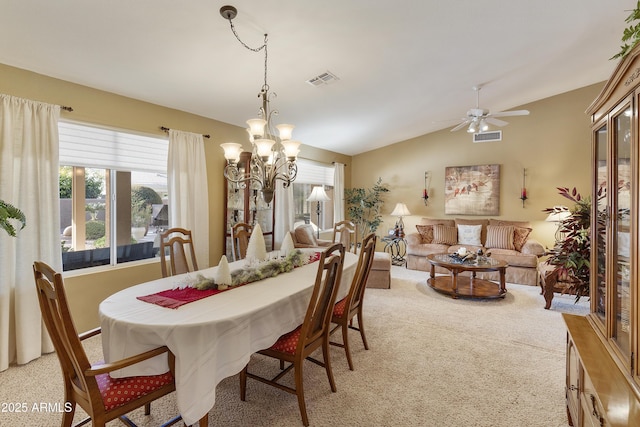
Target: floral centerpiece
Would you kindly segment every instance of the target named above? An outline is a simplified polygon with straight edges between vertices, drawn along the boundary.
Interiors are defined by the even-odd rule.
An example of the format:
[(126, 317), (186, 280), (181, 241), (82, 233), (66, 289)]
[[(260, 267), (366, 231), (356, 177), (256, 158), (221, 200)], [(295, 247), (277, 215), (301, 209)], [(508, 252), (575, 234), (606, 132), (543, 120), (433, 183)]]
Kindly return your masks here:
[[(200, 290), (214, 289), (223, 290), (229, 287), (234, 287), (276, 276), (280, 274), (289, 272), (296, 268), (317, 260), (317, 255), (314, 253), (305, 253), (297, 249), (290, 252), (285, 256), (280, 258), (268, 260), (256, 265), (249, 265), (241, 269), (232, 271), (230, 283), (222, 283), (219, 275), (215, 278), (208, 278), (199, 273), (196, 277), (193, 287)], [(225, 256), (223, 262), (227, 261)], [(221, 265), (219, 269), (224, 267)]]
[(460, 247), (456, 252), (449, 255), (452, 260), (452, 262), (462, 264), (479, 264), (486, 263), (488, 258), (490, 257), (491, 253), (487, 251), (486, 254), (482, 249), (478, 249), (477, 253), (470, 251), (465, 247)]

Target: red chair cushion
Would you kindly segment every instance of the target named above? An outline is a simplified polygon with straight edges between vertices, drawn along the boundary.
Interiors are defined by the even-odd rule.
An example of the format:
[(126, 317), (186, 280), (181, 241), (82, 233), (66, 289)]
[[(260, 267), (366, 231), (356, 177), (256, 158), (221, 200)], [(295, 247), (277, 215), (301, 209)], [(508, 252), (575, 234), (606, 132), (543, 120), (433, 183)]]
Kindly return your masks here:
[(335, 304), (333, 312), (333, 316), (337, 317), (341, 317), (343, 316), (346, 309), (346, 297), (340, 301)]
[(174, 379), (170, 371), (164, 374), (152, 376), (141, 376), (121, 378), (112, 378), (108, 373), (97, 375), (96, 378), (106, 411), (109, 411), (156, 390), (171, 383)]
[(295, 354), (298, 343), (301, 333), (301, 326), (292, 331), (283, 335), (277, 340), (275, 344), (270, 347), (271, 350), (279, 351), (284, 353)]

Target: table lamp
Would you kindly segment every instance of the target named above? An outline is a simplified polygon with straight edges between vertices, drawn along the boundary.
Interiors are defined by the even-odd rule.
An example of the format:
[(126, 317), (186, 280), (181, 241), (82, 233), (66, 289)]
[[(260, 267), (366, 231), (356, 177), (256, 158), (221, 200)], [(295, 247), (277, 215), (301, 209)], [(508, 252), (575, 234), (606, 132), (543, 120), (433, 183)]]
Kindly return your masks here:
[(405, 216), (411, 215), (407, 207), (404, 203), (397, 203), (394, 209), (390, 215), (400, 217), (396, 223), (396, 227), (398, 237), (404, 237), (404, 226), (402, 217)]
[(545, 220), (547, 222), (553, 222), (557, 223), (557, 228), (555, 234), (555, 240), (558, 244), (564, 237), (561, 231), (562, 226), (562, 222), (571, 216), (571, 213), (568, 207), (564, 206), (554, 206), (552, 211), (549, 214)]
[(307, 199), (307, 201), (312, 202), (317, 202), (317, 206), (316, 210), (317, 216), (317, 238), (319, 238), (320, 221), (321, 207), (320, 202), (330, 201), (330, 199), (326, 193), (323, 187), (314, 187), (311, 194)]

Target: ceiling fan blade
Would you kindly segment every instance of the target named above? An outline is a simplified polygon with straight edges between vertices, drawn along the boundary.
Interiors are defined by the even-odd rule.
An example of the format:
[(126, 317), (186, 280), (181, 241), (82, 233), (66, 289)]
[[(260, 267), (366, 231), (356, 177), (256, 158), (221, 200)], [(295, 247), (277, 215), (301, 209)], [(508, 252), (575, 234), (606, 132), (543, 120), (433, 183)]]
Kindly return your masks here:
[(497, 126), (504, 126), (508, 124), (509, 123), (503, 120), (497, 119), (493, 117), (488, 117), (485, 119), (487, 123)]
[(451, 132), (453, 132), (461, 129), (470, 123), (470, 121), (469, 120), (465, 120), (453, 128), (452, 127)]
[(527, 110), (514, 110), (510, 111), (506, 111), (494, 113), (491, 114), (492, 117), (499, 117), (516, 116), (529, 115), (529, 111)]

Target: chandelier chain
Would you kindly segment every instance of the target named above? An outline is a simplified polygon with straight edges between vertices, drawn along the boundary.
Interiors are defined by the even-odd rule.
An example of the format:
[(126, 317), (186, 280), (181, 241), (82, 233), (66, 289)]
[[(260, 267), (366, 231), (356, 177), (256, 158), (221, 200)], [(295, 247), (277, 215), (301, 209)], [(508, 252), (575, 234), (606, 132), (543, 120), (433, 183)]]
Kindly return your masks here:
[(264, 42), (260, 47), (254, 48), (246, 44), (239, 36), (231, 19), (229, 19), (231, 29), (234, 35), (239, 42), (247, 49), (254, 52), (259, 52), (264, 49), (265, 56), (264, 57), (264, 81), (263, 90), (268, 92), (269, 86), (267, 82), (268, 58), (268, 34), (264, 34)]

